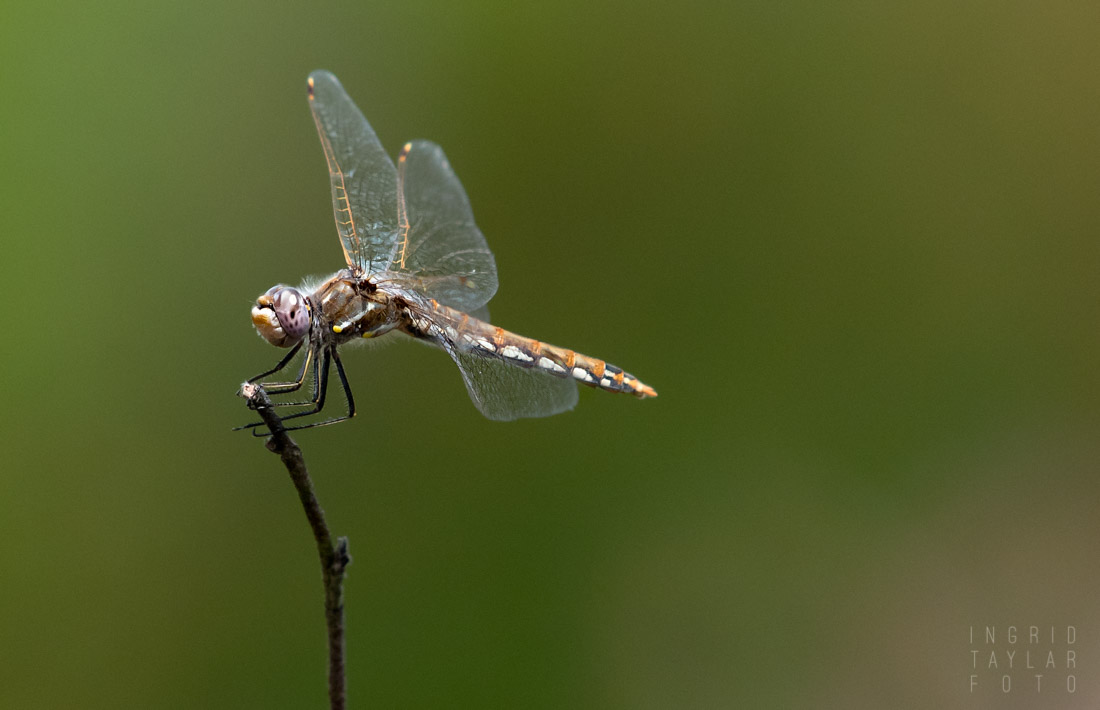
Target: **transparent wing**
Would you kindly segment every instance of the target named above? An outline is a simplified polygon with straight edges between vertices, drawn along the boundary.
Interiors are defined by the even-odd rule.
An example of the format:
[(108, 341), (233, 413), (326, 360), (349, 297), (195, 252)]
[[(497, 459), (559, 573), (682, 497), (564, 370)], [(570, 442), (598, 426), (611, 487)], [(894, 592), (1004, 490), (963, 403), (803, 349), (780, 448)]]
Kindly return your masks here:
[(389, 270), (397, 275), (406, 274), (402, 279), (410, 287), (446, 305), (470, 312), (488, 302), (498, 288), (495, 261), (482, 234), (476, 225), (467, 196), (440, 147), (428, 141), (415, 141), (405, 145), (398, 159), (397, 176), (397, 204), (398, 236), (390, 256)]
[(488, 305), (484, 305), (468, 313), (473, 318), (486, 322), (490, 322), (491, 318)]
[(395, 166), (382, 147), (373, 129), (333, 75), (325, 71), (315, 71), (308, 78), (309, 103), (325, 155), (331, 181), (335, 219), (346, 261), (351, 269), (372, 271), (390, 255), (397, 230), (397, 182)]
[(573, 409), (578, 400), (577, 386), (573, 378), (558, 378), (535, 369), (529, 369), (513, 365), (497, 358), (478, 355), (473, 351), (461, 348), (445, 341), (444, 346), (459, 367), (471, 399), (482, 414), (490, 419), (499, 421), (548, 416)]

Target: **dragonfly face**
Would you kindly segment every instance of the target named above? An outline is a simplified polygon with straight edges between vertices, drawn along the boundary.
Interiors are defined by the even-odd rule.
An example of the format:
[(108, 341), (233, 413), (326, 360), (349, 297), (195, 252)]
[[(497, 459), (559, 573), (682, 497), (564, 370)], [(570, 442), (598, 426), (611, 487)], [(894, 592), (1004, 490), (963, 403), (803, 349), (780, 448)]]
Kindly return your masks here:
[(252, 309), (252, 320), (259, 334), (276, 347), (291, 347), (301, 341), (309, 331), (311, 320), (310, 315), (311, 307), (306, 297), (295, 288), (276, 285), (259, 297), (256, 304)]
[(467, 196), (440, 147), (424, 140), (405, 144), (395, 166), (370, 126), (334, 76), (319, 70), (308, 77), (308, 99), (326, 160), (332, 191), (334, 216), (346, 266), (314, 290), (277, 285), (259, 297), (251, 313), (257, 332), (271, 344), (291, 350), (275, 367), (249, 380), (254, 383), (285, 368), (302, 351), (302, 364), (295, 380), (262, 383), (269, 395), (288, 395), (312, 381), (312, 396), (274, 400), (275, 406), (305, 406), (283, 420), (319, 414), (324, 407), (330, 370), (334, 363), (349, 405), (344, 415), (287, 429), (330, 424), (354, 416), (355, 406), (337, 348), (354, 338), (375, 338), (395, 329), (444, 350), (457, 364), (471, 399), (484, 416), (498, 420), (545, 416), (571, 409), (577, 402), (576, 382), (645, 399), (658, 393), (630, 374), (604, 361), (509, 332), (488, 322), (487, 304), (497, 289), (496, 262), (475, 222)]

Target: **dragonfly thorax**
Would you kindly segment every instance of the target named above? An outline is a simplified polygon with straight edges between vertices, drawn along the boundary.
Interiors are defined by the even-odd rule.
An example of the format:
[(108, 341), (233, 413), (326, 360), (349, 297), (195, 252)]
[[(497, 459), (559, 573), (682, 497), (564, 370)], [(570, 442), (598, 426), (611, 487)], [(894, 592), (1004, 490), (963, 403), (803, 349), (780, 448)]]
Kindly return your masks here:
[(252, 320), (259, 334), (276, 347), (291, 347), (302, 339), (309, 332), (311, 320), (311, 308), (308, 298), (295, 288), (280, 285), (273, 287), (259, 297), (252, 309)]
[(394, 328), (401, 318), (398, 305), (389, 292), (377, 286), (371, 279), (358, 276), (349, 270), (342, 270), (311, 293), (310, 301), (317, 310), (317, 318), (324, 338), (336, 345), (355, 339), (376, 337)]

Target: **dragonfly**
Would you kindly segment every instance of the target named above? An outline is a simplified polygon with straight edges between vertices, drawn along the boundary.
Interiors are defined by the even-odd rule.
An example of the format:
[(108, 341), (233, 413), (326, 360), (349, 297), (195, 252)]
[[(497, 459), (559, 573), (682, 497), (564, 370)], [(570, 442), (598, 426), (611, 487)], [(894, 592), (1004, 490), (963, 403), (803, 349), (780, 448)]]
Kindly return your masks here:
[[(338, 423), (356, 415), (354, 400), (339, 353), (340, 346), (356, 340), (375, 339), (394, 331), (445, 351), (457, 365), (473, 404), (487, 418), (501, 421), (553, 415), (573, 408), (578, 400), (577, 383), (641, 398), (656, 397), (657, 392), (633, 375), (605, 361), (510, 332), (490, 323), (486, 305), (498, 288), (495, 260), (475, 222), (468, 197), (439, 145), (421, 140), (405, 143), (394, 164), (364, 116), (332, 73), (318, 70), (307, 77), (308, 101), (320, 139), (330, 178), (334, 216), (346, 266), (321, 283), (298, 288), (279, 284), (258, 297), (250, 313), (260, 337), (289, 352), (272, 368), (248, 380), (276, 397), (272, 405), (302, 407), (282, 420), (320, 415), (325, 405), (331, 369), (334, 365), (348, 405), (342, 415), (288, 427), (288, 431)], [(286, 369), (300, 351), (304, 353), (297, 376), (290, 381), (260, 381)], [(307, 379), (313, 382), (309, 399), (299, 393)], [(262, 421), (238, 427), (256, 432)]]

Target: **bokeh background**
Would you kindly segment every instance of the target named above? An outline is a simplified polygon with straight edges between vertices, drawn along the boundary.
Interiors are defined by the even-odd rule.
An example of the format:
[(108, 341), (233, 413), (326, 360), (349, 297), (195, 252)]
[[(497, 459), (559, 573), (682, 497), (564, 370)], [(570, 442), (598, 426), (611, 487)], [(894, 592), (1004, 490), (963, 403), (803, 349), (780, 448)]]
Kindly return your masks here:
[[(735, 707), (1095, 707), (1100, 699), (1099, 443), (1100, 105), (1100, 5), (1068, 2), (952, 2), (446, 3), (22, 3), (6, 7), (0, 29), (0, 162), (3, 405), (0, 418), (0, 707), (325, 707), (325, 657), (317, 554), (287, 474), (259, 441), (229, 430), (248, 417), (235, 387), (280, 355), (252, 332), (249, 304), (269, 286), (340, 267), (324, 162), (307, 108), (303, 81), (315, 67), (335, 71), (393, 154), (406, 139), (429, 138), (443, 145), (468, 192), (502, 274), (493, 320), (516, 331), (609, 359), (655, 385), (661, 397), (645, 402), (584, 390), (574, 413), (501, 425), (480, 418), (447, 356), (409, 343), (349, 352), (345, 359), (363, 414), (353, 422), (299, 435), (334, 533), (350, 537), (353, 560), (346, 586), (351, 707), (700, 708)], [(1056, 654), (1038, 693), (1021, 656)], [(1042, 628), (1040, 643), (1007, 643), (1008, 626)]]

